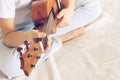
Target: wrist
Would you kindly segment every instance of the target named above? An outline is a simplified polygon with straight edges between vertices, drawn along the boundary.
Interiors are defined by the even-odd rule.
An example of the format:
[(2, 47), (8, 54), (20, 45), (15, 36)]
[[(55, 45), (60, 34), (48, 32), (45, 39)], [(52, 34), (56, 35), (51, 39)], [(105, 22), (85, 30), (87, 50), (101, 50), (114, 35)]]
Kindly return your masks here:
[(24, 32), (19, 32), (13, 31), (15, 32), (11, 32), (7, 35), (6, 36), (4, 39), (4, 42), (7, 46), (12, 47), (16, 47), (22, 45), (25, 39), (28, 39), (24, 37), (26, 36), (25, 35)]

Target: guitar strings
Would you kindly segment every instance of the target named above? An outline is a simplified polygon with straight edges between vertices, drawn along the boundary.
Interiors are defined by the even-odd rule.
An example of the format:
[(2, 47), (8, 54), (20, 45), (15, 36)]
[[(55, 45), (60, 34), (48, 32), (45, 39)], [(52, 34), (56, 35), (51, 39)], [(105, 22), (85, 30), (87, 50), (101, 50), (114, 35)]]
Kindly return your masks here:
[[(53, 15), (54, 11), (53, 13), (51, 9), (50, 15), (48, 19), (48, 21), (47, 25), (44, 25), (43, 32), (47, 33), (47, 35), (50, 34), (52, 30), (52, 26), (54, 26), (53, 23), (54, 20)], [(61, 0), (57, 0), (58, 5), (58, 9), (60, 9), (57, 11), (61, 10), (63, 6), (62, 5), (62, 1)], [(44, 47), (46, 40), (46, 38), (42, 38), (42, 43)]]
[[(50, 13), (50, 18), (49, 16), (47, 25), (45, 25), (43, 30), (47, 35), (51, 33), (53, 24), (54, 19), (52, 14), (52, 10)], [(47, 38), (43, 38), (42, 41), (43, 45), (45, 45), (46, 39)]]

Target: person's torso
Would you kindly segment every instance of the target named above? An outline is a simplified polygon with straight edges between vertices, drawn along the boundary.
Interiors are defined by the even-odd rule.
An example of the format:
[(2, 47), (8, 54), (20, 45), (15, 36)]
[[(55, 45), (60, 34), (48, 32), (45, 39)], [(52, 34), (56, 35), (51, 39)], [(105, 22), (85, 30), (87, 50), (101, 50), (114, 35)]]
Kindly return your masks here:
[(31, 12), (31, 4), (32, 0), (14, 0), (16, 1), (15, 4), (16, 8), (15, 6), (15, 24), (17, 24), (28, 23), (32, 21), (32, 19), (31, 15), (32, 17)]

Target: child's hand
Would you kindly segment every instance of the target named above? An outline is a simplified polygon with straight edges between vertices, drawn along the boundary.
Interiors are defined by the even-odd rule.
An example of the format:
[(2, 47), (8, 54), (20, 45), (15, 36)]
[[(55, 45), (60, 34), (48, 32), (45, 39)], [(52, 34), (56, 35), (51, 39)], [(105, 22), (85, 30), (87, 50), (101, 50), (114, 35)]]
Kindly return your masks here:
[(48, 34), (47, 39), (47, 47), (45, 48), (45, 52), (46, 52), (50, 49), (52, 40), (51, 39), (51, 38)]
[[(26, 38), (29, 43), (30, 45), (31, 43), (31, 45), (35, 43), (35, 40), (34, 42), (35, 38), (45, 38), (46, 36), (47, 35), (43, 32), (38, 31), (40, 30), (30, 30), (24, 33), (26, 33)], [(49, 35), (47, 37), (47, 47), (45, 48), (45, 52), (47, 52), (51, 46), (51, 39)]]
[(73, 17), (74, 13), (74, 9), (72, 8), (65, 8), (63, 9), (58, 13), (57, 18), (61, 20), (60, 21), (57, 26), (60, 27), (62, 27), (69, 26)]
[(25, 32), (26, 38), (26, 39), (30, 44), (34, 44), (35, 43), (35, 39), (38, 38), (45, 38), (46, 36), (47, 35), (43, 32), (38, 31), (40, 30), (30, 30)]

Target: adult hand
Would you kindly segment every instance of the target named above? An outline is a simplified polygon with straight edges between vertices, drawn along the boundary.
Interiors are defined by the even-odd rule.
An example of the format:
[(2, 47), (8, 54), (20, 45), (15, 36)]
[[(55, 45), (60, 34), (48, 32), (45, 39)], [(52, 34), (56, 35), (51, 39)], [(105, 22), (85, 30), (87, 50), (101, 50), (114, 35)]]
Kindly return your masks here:
[[(38, 30), (30, 30), (26, 32), (26, 38), (30, 45), (34, 44), (35, 43), (35, 39), (38, 38), (45, 38), (46, 37), (46, 33), (42, 32), (41, 32)], [(48, 34), (47, 39), (47, 46), (44, 51), (46, 52), (50, 49), (51, 45), (51, 38)], [(43, 44), (43, 46), (44, 46), (44, 45)]]
[(47, 47), (45, 48), (45, 52), (46, 52), (50, 49), (52, 40), (49, 34), (47, 37)]
[(41, 32), (38, 30), (28, 30), (30, 31), (26, 31), (25, 34), (26, 35), (26, 39), (29, 43), (30, 44), (34, 44), (35, 43), (35, 39), (40, 38), (45, 38), (46, 37), (46, 33), (42, 32)]
[(58, 18), (60, 20), (57, 26), (60, 27), (64, 27), (69, 26), (72, 20), (74, 14), (74, 10), (75, 9), (71, 8), (67, 7), (69, 8), (65, 8), (60, 11), (57, 16), (57, 20)]

